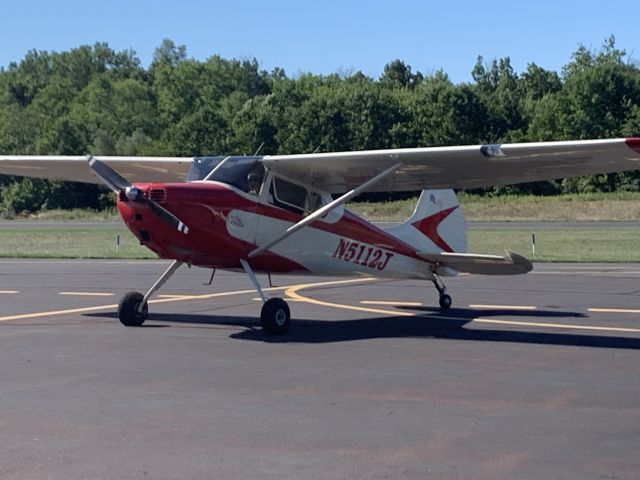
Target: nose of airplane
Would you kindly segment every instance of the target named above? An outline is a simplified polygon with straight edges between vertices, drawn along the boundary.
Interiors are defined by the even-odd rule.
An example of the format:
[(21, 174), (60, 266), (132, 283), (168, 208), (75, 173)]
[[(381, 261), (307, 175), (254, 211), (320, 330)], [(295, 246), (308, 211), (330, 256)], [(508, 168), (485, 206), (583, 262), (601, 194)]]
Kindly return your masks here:
[(141, 242), (145, 244), (151, 240), (151, 231), (155, 232), (156, 237), (160, 234), (164, 237), (171, 233), (188, 234), (189, 228), (168, 209), (167, 192), (163, 184), (134, 184), (119, 192), (117, 199), (117, 207), (125, 223)]
[[(179, 260), (196, 266), (208, 266), (215, 265), (221, 268), (236, 268), (239, 257), (256, 248), (251, 244), (240, 241), (229, 234), (227, 227), (227, 215), (230, 210), (254, 207), (256, 202), (250, 202), (233, 193), (230, 188), (214, 184), (194, 183), (137, 183), (131, 185), (132, 189), (118, 192), (117, 207), (126, 225), (143, 245), (153, 251), (162, 258)], [(175, 219), (175, 223), (169, 221), (154, 205), (160, 207)]]

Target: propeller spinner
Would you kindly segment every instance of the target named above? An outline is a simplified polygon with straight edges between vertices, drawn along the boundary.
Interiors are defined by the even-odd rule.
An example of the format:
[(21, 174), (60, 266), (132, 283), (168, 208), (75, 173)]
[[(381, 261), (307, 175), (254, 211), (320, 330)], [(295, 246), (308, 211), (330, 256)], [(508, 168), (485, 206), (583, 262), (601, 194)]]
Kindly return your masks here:
[(89, 155), (87, 159), (89, 166), (98, 177), (113, 191), (118, 194), (123, 193), (128, 200), (139, 203), (146, 204), (156, 216), (182, 233), (187, 234), (190, 229), (173, 214), (161, 206), (153, 200), (145, 196), (141, 190), (134, 186), (127, 180), (105, 163)]

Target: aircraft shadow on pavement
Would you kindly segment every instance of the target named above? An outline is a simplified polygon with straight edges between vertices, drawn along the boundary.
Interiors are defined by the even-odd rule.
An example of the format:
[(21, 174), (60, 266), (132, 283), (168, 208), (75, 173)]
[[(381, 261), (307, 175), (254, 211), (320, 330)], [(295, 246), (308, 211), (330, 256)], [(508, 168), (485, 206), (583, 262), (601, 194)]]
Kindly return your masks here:
[[(505, 329), (465, 328), (474, 318), (493, 316), (525, 316), (533, 321), (548, 318), (578, 318), (587, 316), (578, 312), (538, 311), (519, 311), (497, 310), (480, 311), (468, 309), (451, 309), (443, 319), (440, 311), (434, 311), (432, 317), (428, 314), (412, 317), (375, 317), (351, 320), (316, 320), (294, 319), (290, 330), (284, 335), (269, 335), (264, 333), (260, 327), (258, 318), (176, 313), (153, 313), (143, 328), (169, 326), (158, 322), (167, 322), (181, 324), (243, 327), (247, 329), (230, 335), (232, 339), (270, 343), (303, 343), (316, 344), (387, 338), (415, 338), (513, 343), (622, 349), (640, 349), (640, 338), (585, 334), (576, 331), (566, 332), (545, 332), (526, 330), (529, 326), (523, 325), (519, 330), (517, 325), (505, 326)], [(118, 317), (114, 312), (84, 314), (90, 317)]]
[(401, 305), (395, 307), (396, 309), (417, 312), (424, 312), (436, 316), (441, 316), (454, 317), (470, 321), (476, 318), (483, 317), (496, 317), (500, 316), (517, 317), (556, 318), (584, 318), (588, 316), (582, 312), (551, 310), (522, 310), (505, 308), (503, 309), (482, 309), (452, 308), (444, 313), (439, 307), (419, 306), (407, 306)]

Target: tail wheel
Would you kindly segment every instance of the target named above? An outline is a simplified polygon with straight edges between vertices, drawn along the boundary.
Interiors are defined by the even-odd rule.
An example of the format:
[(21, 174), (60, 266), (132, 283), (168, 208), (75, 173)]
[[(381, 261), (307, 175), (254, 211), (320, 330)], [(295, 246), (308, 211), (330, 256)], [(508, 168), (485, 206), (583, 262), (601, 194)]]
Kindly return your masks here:
[(444, 294), (440, 296), (439, 300), (439, 304), (442, 310), (447, 310), (451, 307), (452, 303), (452, 299), (450, 295), (446, 294)]
[(148, 305), (145, 303), (143, 307), (139, 310), (139, 307), (144, 298), (144, 296), (138, 292), (129, 292), (123, 296), (119, 304), (118, 309), (119, 320), (124, 326), (137, 327), (141, 326), (148, 317)]
[(261, 324), (265, 332), (272, 334), (282, 334), (286, 333), (290, 325), (290, 312), (288, 304), (283, 300), (279, 298), (271, 298), (264, 303), (261, 312)]

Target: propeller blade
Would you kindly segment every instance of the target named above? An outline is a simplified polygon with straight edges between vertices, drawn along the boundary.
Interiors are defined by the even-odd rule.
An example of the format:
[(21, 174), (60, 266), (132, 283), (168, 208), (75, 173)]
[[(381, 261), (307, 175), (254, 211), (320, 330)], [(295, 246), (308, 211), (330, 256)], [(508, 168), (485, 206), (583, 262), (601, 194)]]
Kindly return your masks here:
[(160, 205), (154, 201), (148, 198), (141, 194), (136, 201), (147, 204), (155, 215), (156, 215), (161, 219), (168, 224), (172, 226), (181, 233), (188, 234), (189, 228), (173, 214)]
[(130, 182), (117, 173), (117, 172), (105, 163), (98, 160), (89, 155), (87, 159), (89, 166), (98, 177), (112, 190), (117, 193), (122, 191), (131, 186)]
[(130, 201), (143, 203), (149, 206), (153, 213), (166, 223), (172, 226), (181, 233), (187, 234), (189, 229), (186, 225), (170, 212), (151, 199), (146, 197), (137, 187), (132, 186), (130, 182), (124, 178), (108, 165), (88, 155), (87, 160), (90, 167), (99, 178), (110, 188), (117, 193), (123, 192)]

